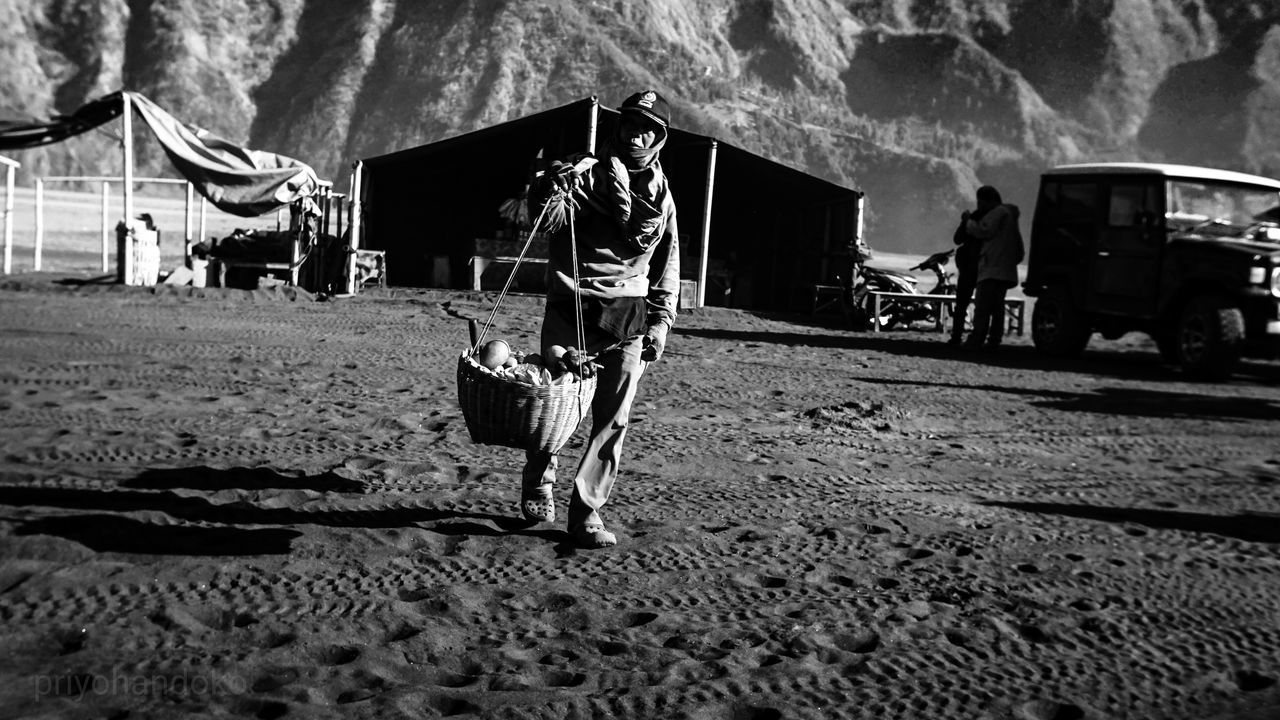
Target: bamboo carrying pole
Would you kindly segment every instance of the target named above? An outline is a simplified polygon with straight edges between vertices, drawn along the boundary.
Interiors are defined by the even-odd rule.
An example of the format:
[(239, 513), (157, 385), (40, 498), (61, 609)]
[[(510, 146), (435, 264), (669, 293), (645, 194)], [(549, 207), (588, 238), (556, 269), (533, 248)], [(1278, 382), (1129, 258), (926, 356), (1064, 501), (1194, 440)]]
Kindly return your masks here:
[(712, 139), (709, 147), (708, 156), (707, 179), (702, 224), (696, 299), (696, 307), (700, 308), (705, 306), (705, 290), (707, 278), (707, 271), (712, 208), (718, 143)]
[(587, 143), (587, 152), (594, 155), (596, 151), (598, 128), (598, 113), (599, 105), (597, 96), (591, 96), (591, 106), (589, 114), (589, 119)]

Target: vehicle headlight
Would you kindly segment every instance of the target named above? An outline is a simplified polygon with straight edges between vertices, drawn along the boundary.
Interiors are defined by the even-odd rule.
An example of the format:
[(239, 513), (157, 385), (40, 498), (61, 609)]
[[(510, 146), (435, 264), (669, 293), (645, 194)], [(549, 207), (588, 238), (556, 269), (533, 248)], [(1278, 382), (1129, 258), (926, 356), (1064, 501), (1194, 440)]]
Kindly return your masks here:
[(1270, 292), (1275, 297), (1280, 298), (1280, 266), (1272, 267), (1270, 274)]
[(1249, 284), (1262, 284), (1268, 280), (1267, 268), (1255, 266), (1250, 268), (1249, 275)]

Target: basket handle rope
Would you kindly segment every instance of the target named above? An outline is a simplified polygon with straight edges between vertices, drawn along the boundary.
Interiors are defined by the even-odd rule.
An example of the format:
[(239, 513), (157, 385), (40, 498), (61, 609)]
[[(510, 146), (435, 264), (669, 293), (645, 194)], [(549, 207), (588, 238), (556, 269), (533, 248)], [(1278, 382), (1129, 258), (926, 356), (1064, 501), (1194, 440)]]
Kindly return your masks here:
[[(578, 255), (577, 251), (574, 209), (573, 203), (568, 203), (568, 221), (570, 233), (572, 266), (573, 265), (575, 317), (577, 347), (580, 353), (585, 357), (585, 333), (580, 291), (580, 281), (578, 269)], [(586, 382), (578, 382), (577, 395), (579, 417), (583, 416), (582, 403), (583, 388)]]
[[(496, 316), (499, 307), (507, 295), (517, 273), (526, 256), (534, 238), (541, 227), (551, 205), (550, 199), (544, 206), (532, 226), (524, 245), (504, 285), (471, 349), (472, 354), (478, 352)], [(579, 283), (578, 262), (574, 216), (574, 205), (570, 197), (567, 204), (571, 246), (571, 253), (573, 269), (576, 337), (579, 350), (584, 352), (585, 334)], [(555, 200), (557, 196), (553, 195), (551, 200)]]

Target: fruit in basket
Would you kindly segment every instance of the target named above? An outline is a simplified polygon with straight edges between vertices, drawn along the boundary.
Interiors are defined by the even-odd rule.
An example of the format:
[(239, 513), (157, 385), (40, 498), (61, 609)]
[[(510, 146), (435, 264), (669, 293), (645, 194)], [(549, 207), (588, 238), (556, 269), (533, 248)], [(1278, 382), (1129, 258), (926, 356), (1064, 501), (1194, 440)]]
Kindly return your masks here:
[(569, 346), (562, 357), (566, 370), (580, 375), (583, 361), (583, 356), (575, 347)]
[(502, 365), (503, 368), (513, 368), (520, 364), (520, 361), (515, 354), (510, 355)]
[(522, 358), (522, 363), (542, 367), (543, 363), (543, 357), (538, 353), (528, 353)]
[(563, 346), (559, 345), (551, 345), (545, 349), (543, 355), (545, 363), (549, 366), (556, 361), (561, 359), (565, 354), (567, 349)]
[(481, 365), (491, 370), (495, 369), (503, 365), (511, 355), (511, 351), (509, 346), (504, 340), (491, 340), (483, 345), (480, 349), (478, 359)]

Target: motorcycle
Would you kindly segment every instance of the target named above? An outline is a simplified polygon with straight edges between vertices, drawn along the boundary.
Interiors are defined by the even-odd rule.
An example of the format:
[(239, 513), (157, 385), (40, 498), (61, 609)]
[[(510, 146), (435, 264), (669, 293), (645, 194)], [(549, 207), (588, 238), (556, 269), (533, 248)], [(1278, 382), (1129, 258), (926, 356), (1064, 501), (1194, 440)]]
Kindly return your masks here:
[[(905, 272), (865, 264), (872, 258), (872, 252), (864, 243), (854, 246), (852, 274), (854, 282), (847, 287), (847, 315), (855, 328), (864, 330), (873, 326), (876, 309), (874, 292), (895, 293), (917, 295), (954, 295), (956, 291), (953, 274), (945, 269), (955, 252), (954, 248), (933, 254)], [(918, 322), (936, 326), (940, 309), (936, 304), (904, 301), (891, 297), (881, 297), (879, 324), (882, 329), (907, 328)], [(934, 272), (936, 283), (925, 293), (918, 288), (919, 281), (912, 273), (917, 271)]]

